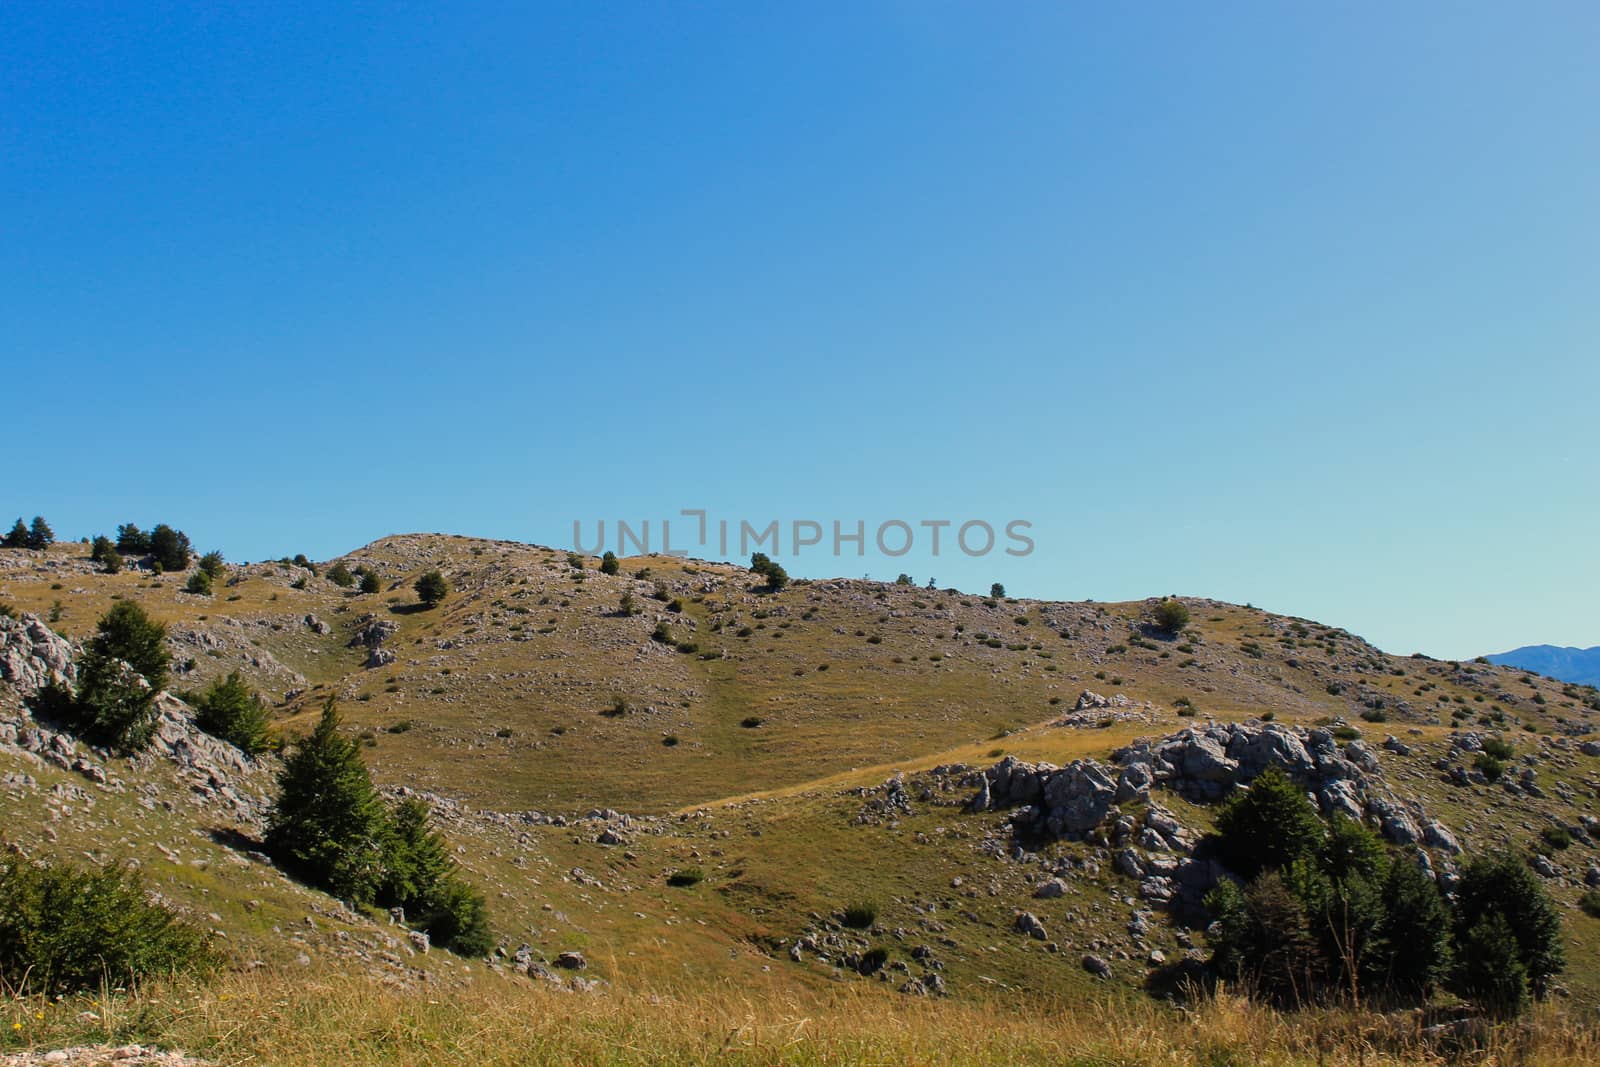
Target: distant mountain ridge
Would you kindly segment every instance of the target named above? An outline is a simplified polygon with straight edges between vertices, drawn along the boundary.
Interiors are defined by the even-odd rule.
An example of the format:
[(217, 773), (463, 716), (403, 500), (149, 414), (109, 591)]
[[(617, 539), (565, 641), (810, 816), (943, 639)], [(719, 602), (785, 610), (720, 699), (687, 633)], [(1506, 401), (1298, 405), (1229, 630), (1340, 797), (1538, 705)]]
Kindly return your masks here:
[(1489, 662), (1536, 672), (1563, 681), (1584, 685), (1600, 685), (1600, 646), (1585, 649), (1544, 644), (1525, 646), (1507, 652), (1486, 656)]

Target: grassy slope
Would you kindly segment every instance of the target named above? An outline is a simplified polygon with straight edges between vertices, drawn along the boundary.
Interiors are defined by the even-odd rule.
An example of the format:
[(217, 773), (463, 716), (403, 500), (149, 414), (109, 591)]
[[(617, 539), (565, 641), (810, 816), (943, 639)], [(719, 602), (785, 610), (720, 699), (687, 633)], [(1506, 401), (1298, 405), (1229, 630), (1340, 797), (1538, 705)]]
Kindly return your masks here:
[[(1367, 734), (1400, 733), (1419, 748), (1412, 759), (1384, 758), (1392, 778), (1480, 846), (1530, 840), (1552, 808), (1442, 784), (1430, 761), (1445, 751), (1440, 698), (1474, 718), (1497, 708), (1526, 750), (1560, 718), (1589, 719), (1557, 684), (1507, 669), (1386, 657), (1347, 633), (1246, 608), (1193, 600), (1194, 632), (1183, 641), (1130, 641), (1144, 605), (991, 604), (978, 597), (856, 582), (803, 583), (769, 596), (739, 569), (656, 558), (626, 562), (623, 577), (572, 571), (562, 554), (527, 546), (428, 536), (390, 537), (345, 558), (379, 568), (386, 591), (363, 598), (315, 578), (296, 591), (297, 569), (255, 564), (211, 599), (178, 594), (182, 577), (86, 574), (78, 545), (52, 550), (53, 569), (0, 570), (0, 598), (32, 611), (62, 603), (61, 631), (82, 637), (115, 595), (135, 598), (175, 626), (231, 633), (222, 618), (241, 620), (242, 645), (196, 657), (195, 682), (237, 665), (268, 687), (261, 651), (306, 677), (306, 691), (278, 703), (281, 728), (302, 729), (326, 693), (336, 693), (353, 728), (374, 731), (369, 757), (381, 781), (429, 788), (482, 808), (580, 813), (595, 806), (656, 815), (619, 847), (595, 844), (596, 824), (511, 828), (471, 816), (444, 820), (512, 948), (525, 940), (547, 957), (576, 948), (618, 989), (694, 991), (757, 983), (808, 996), (840, 986), (879, 988), (812, 959), (792, 964), (783, 947), (844, 904), (869, 897), (880, 903), (880, 929), (858, 940), (890, 949), (895, 984), (921, 971), (910, 950), (931, 944), (956, 997), (1134, 995), (1143, 969), (1120, 960), (1112, 987), (1094, 985), (1077, 964), (1085, 950), (1125, 925), (1131, 884), (1107, 871), (1049, 904), (1031, 899), (1033, 869), (992, 858), (979, 845), (1000, 818), (923, 804), (896, 824), (856, 825), (857, 789), (943, 762), (989, 763), (1002, 751), (1055, 762), (1104, 753), (1133, 736), (1179, 729), (1171, 702), (1186, 695), (1207, 714), (1233, 719), (1272, 710), (1281, 722), (1358, 713), (1358, 698), (1382, 696), (1392, 720)], [(291, 967), (302, 950), (319, 962), (344, 963), (338, 929), (383, 951), (384, 929), (316, 914), (329, 904), (213, 842), (205, 813), (184, 805), (153, 819), (127, 796), (94, 794), (109, 827), (64, 816), (51, 821), (57, 850), (138, 855), (168, 893), (200, 914), (216, 913), (242, 956)], [(1048, 726), (1086, 688), (1152, 702), (1151, 720), (1092, 730)], [(1568, 983), (1584, 1003), (1600, 1002), (1600, 922), (1568, 910), (1573, 963)], [(370, 610), (399, 623), (396, 665), (369, 671), (346, 642), (357, 618)], [(32, 847), (45, 846), (43, 794), (0, 793), (0, 823)], [(410, 579), (432, 565), (445, 569), (455, 591), (439, 610), (411, 613)], [(1540, 781), (1595, 796), (1594, 771), (1577, 756), (1543, 758)], [(1015, 908), (1037, 910), (1064, 951), (1052, 954), (1008, 929)], [(378, 967), (401, 976), (419, 965), (450, 981), (467, 981), (466, 966), (436, 953)], [(658, 617), (718, 659), (683, 654), (649, 640)], [(693, 865), (707, 874), (695, 888), (669, 888), (666, 875)], [(684, 603), (679, 613), (648, 597), (657, 579)], [(72, 774), (2, 765), (31, 771), (44, 785), (85, 783)], [(624, 619), (614, 608), (629, 590), (647, 613)], [(334, 625), (320, 638), (298, 622), (311, 613)], [(618, 694), (634, 711), (615, 718), (600, 714)], [(1150, 945), (1178, 954), (1172, 931), (1161, 930)], [(151, 852), (157, 838), (181, 855), (177, 864)], [(405, 719), (417, 724), (402, 734), (383, 730)], [(1593, 858), (1575, 848), (1562, 865)]]

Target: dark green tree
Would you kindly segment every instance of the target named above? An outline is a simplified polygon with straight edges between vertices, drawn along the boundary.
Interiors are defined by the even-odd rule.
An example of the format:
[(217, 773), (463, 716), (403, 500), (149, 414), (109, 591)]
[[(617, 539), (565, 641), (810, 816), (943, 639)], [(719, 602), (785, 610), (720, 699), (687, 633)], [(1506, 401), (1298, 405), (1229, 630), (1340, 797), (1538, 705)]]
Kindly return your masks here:
[(610, 551), (606, 551), (602, 557), (600, 567), (601, 572), (607, 575), (616, 575), (620, 569), (620, 564), (615, 554)]
[(462, 881), (458, 866), (450, 856), (442, 836), (432, 826), (430, 809), (420, 798), (408, 797), (393, 807), (387, 876), (379, 903), (403, 908), (410, 923), (426, 931), (433, 942), (465, 956), (484, 956), (492, 946), (483, 895)]
[(1373, 964), (1378, 984), (1393, 995), (1412, 1001), (1426, 998), (1448, 972), (1451, 956), (1451, 918), (1449, 910), (1435, 883), (1413, 862), (1402, 860), (1391, 865), (1383, 887), (1384, 916), (1380, 928), (1380, 944)]
[(1480, 917), (1461, 937), (1458, 986), (1462, 992), (1494, 1014), (1509, 1018), (1519, 1014), (1527, 1007), (1530, 982), (1521, 947), (1514, 930), (1504, 914), (1491, 910)]
[(767, 588), (772, 591), (778, 591), (786, 587), (789, 581), (789, 577), (785, 569), (779, 563), (771, 562), (764, 573), (767, 579)]
[(124, 566), (123, 557), (113, 547), (103, 557), (102, 562), (106, 573), (113, 574), (120, 573)]
[(119, 552), (130, 555), (143, 555), (151, 552), (151, 538), (149, 534), (140, 530), (135, 524), (129, 523), (118, 526), (117, 530), (116, 547)]
[(47, 548), (54, 543), (55, 538), (52, 530), (46, 521), (42, 516), (35, 516), (28, 533), (27, 542), (27, 547), (38, 550)]
[(219, 551), (212, 551), (201, 556), (198, 565), (200, 570), (213, 580), (220, 580), (226, 575), (226, 566), (223, 554)]
[(991, 585), (990, 599), (1000, 600), (1006, 597), (1006, 590), (1002, 583), (996, 582)]
[(104, 564), (107, 555), (116, 551), (114, 544), (109, 538), (103, 535), (98, 535), (92, 540), (90, 557), (91, 561)]
[(755, 574), (765, 575), (772, 562), (770, 558), (764, 553), (755, 551), (752, 555), (749, 570)]
[(329, 568), (326, 574), (327, 579), (342, 588), (349, 588), (355, 584), (356, 578), (343, 561), (338, 561)]
[(239, 671), (235, 670), (222, 679), (215, 681), (194, 702), (196, 724), (203, 730), (234, 745), (247, 754), (253, 756), (268, 750), (272, 746), (268, 731), (270, 715), (265, 703), (247, 684)]
[(1515, 855), (1503, 853), (1476, 859), (1464, 870), (1457, 892), (1457, 938), (1464, 948), (1472, 931), (1493, 914), (1502, 915), (1516, 941), (1519, 959), (1531, 993), (1541, 999), (1548, 991), (1551, 978), (1566, 968), (1559, 913), (1540, 879)]
[(19, 517), (12, 528), (0, 543), (0, 547), (15, 549), (26, 548), (28, 544), (29, 530), (23, 519)]
[(1315, 855), (1323, 845), (1324, 827), (1306, 796), (1279, 768), (1271, 767), (1256, 778), (1245, 791), (1234, 793), (1220, 808), (1216, 821), (1221, 855), (1231, 868), (1248, 878), (1265, 869), (1280, 868), (1303, 856)]
[(212, 577), (206, 570), (197, 569), (189, 578), (184, 587), (184, 591), (191, 594), (208, 596), (212, 594)]
[(191, 543), (185, 534), (165, 524), (158, 524), (149, 535), (149, 552), (165, 571), (182, 571), (188, 567), (192, 550)]
[(99, 622), (96, 635), (90, 640), (78, 662), (78, 685), (76, 695), (69, 703), (58, 693), (45, 698), (72, 720), (85, 740), (130, 752), (142, 749), (152, 736), (156, 716), (155, 697), (166, 684), (170, 654), (167, 649), (165, 626), (153, 620), (133, 601), (118, 601)]
[(439, 570), (430, 570), (418, 578), (414, 584), (415, 591), (424, 607), (432, 609), (448, 595), (448, 584)]
[(895, 583), (896, 585), (905, 586), (914, 586), (914, 579), (908, 574), (902, 573), (897, 576)]
[(166, 627), (149, 616), (136, 602), (118, 600), (98, 622), (96, 636), (90, 640), (87, 651), (101, 653), (109, 657), (123, 660), (148, 681), (153, 690), (158, 691), (166, 687), (171, 656), (166, 644)]
[(265, 841), (267, 851), (283, 867), (302, 880), (357, 904), (373, 904), (385, 881), (385, 859), (390, 831), (384, 804), (374, 788), (355, 740), (340, 735), (336, 701), (330, 696), (313, 733), (299, 742), (286, 760), (279, 778), (280, 794), (269, 818)]
[(373, 572), (369, 570), (362, 575), (359, 588), (361, 593), (366, 594), (372, 594), (378, 592), (380, 587), (380, 582), (378, 576)]

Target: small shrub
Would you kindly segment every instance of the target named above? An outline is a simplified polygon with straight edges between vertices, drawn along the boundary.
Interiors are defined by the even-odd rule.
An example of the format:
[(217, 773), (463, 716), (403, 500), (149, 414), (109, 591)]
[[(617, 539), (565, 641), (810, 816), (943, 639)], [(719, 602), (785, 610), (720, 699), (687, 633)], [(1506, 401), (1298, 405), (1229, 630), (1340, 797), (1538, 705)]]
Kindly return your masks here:
[(95, 868), (62, 863), (35, 864), (12, 855), (0, 854), (0, 984), (10, 989), (53, 995), (98, 991), (104, 982), (112, 987), (127, 986), (141, 979), (209, 969), (214, 963), (207, 936), (164, 907), (150, 901), (138, 872), (119, 866)]
[(1547, 826), (1541, 832), (1542, 842), (1552, 850), (1560, 851), (1569, 848), (1573, 842), (1572, 834), (1565, 827), (1557, 826)]
[(756, 716), (750, 716), (743, 719), (740, 724), (742, 728), (749, 729), (755, 729), (761, 727), (765, 721), (761, 718)]
[(1581, 910), (1591, 917), (1600, 919), (1600, 890), (1591, 889), (1587, 891), (1580, 897), (1578, 902)]
[(1504, 763), (1499, 759), (1486, 752), (1480, 752), (1474, 762), (1474, 766), (1489, 782), (1496, 782), (1503, 776), (1505, 769)]
[(700, 867), (691, 867), (673, 871), (668, 875), (667, 882), (669, 886), (682, 888), (694, 886), (703, 881), (704, 873)]
[(874, 925), (878, 916), (878, 907), (875, 902), (867, 901), (856, 901), (846, 906), (841, 913), (841, 922), (847, 927), (854, 929), (867, 929)]
[(1515, 751), (1513, 746), (1502, 739), (1496, 738), (1488, 738), (1483, 740), (1481, 748), (1483, 752), (1496, 759), (1503, 761), (1511, 759), (1514, 755)]

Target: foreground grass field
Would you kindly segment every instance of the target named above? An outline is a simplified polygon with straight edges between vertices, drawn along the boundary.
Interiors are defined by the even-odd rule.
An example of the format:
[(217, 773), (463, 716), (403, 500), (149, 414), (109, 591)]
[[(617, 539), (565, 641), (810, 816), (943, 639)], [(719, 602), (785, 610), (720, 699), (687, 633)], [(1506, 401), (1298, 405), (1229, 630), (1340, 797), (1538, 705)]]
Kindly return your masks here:
[(490, 980), (467, 993), (407, 993), (343, 975), (234, 974), (211, 986), (156, 986), (136, 994), (47, 1003), (31, 1000), (0, 1001), (0, 1051), (134, 1042), (185, 1051), (217, 1063), (318, 1064), (579, 1064), (600, 1067), (647, 1064), (798, 1065), (869, 1064), (1013, 1065), (1024, 1064), (1229, 1067), (1233, 1065), (1417, 1065), (1455, 1063), (1588, 1067), (1600, 1061), (1600, 1033), (1548, 1005), (1521, 1026), (1478, 1033), (1465, 1042), (1424, 1038), (1421, 1017), (1335, 1012), (1286, 1016), (1225, 995), (1186, 1010), (1119, 998), (1068, 1004), (1034, 1000), (961, 1003), (906, 1000), (859, 988), (812, 995), (754, 984), (681, 993), (575, 996)]

